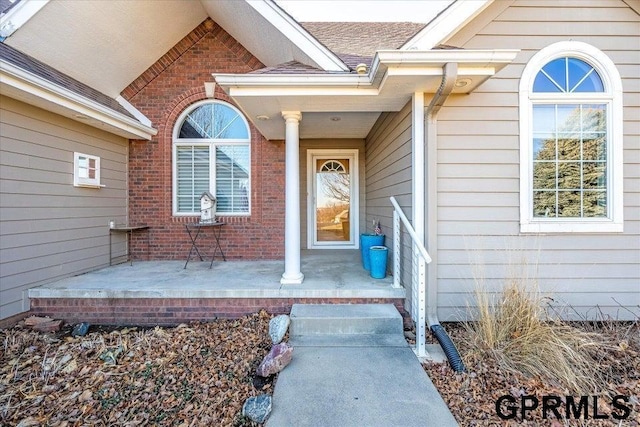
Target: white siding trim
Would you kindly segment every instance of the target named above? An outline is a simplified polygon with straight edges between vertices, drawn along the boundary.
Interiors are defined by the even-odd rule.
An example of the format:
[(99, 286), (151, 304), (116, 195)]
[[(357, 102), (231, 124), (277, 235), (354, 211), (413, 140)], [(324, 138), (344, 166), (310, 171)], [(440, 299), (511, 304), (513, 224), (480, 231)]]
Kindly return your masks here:
[[(574, 41), (563, 41), (548, 46), (536, 53), (526, 65), (520, 81), (519, 92), (520, 150), (520, 232), (525, 233), (569, 233), (573, 232), (600, 233), (623, 232), (623, 131), (622, 84), (619, 72), (611, 59), (598, 49), (586, 43)], [(608, 190), (607, 194), (611, 205), (609, 217), (604, 219), (587, 218), (581, 219), (535, 219), (532, 215), (532, 177), (531, 134), (532, 112), (531, 96), (533, 81), (538, 71), (548, 62), (561, 56), (572, 56), (583, 60), (592, 65), (602, 78), (607, 95), (606, 100), (610, 106), (608, 113)]]

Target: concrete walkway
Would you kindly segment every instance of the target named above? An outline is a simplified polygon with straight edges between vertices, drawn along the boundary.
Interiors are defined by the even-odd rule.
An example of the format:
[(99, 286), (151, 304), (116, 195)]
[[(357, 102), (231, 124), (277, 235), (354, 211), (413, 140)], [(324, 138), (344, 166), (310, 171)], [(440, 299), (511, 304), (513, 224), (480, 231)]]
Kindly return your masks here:
[[(274, 390), (272, 412), (266, 423), (267, 427), (315, 426), (330, 427), (434, 426), (443, 427), (458, 425), (435, 387), (401, 334), (357, 334), (294, 336), (289, 341), (294, 347), (293, 360), (279, 375)], [(292, 310), (292, 327), (295, 321)]]

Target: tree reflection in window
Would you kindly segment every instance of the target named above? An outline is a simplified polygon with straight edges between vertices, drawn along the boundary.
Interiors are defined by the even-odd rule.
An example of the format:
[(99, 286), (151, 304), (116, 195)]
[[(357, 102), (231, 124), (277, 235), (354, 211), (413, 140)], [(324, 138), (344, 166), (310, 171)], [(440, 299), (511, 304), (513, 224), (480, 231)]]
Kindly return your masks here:
[[(607, 104), (597, 103), (573, 103), (568, 95), (577, 92), (588, 94), (602, 92), (604, 88), (600, 76), (590, 65), (579, 59), (564, 57), (548, 62), (539, 72), (535, 79), (533, 87), (534, 93), (558, 93), (551, 103), (547, 100), (533, 101), (533, 216), (559, 218), (607, 217), (607, 203)], [(561, 102), (565, 97), (568, 102)]]

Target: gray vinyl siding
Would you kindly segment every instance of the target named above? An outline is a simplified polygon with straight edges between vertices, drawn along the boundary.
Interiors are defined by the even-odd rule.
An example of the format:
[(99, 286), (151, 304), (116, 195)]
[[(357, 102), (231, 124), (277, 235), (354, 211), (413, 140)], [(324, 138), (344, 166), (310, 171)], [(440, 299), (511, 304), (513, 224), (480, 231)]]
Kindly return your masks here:
[[(450, 97), (439, 114), (438, 133), (438, 259), (439, 313), (441, 320), (453, 320), (465, 317), (467, 304), (473, 303), (474, 283), (478, 277), (490, 291), (498, 290), (510, 278), (535, 278), (543, 294), (552, 297), (551, 304), (568, 318), (610, 316), (619, 320), (640, 316), (640, 17), (622, 1), (548, 1), (532, 0), (494, 3), (463, 31), (445, 43), (469, 49), (522, 49), (515, 61), (469, 95)], [(614, 61), (621, 75), (624, 91), (624, 233), (521, 235), (519, 225), (519, 138), (518, 89), (520, 76), (528, 60), (539, 50), (553, 43), (567, 40), (583, 41), (600, 49)]]
[[(412, 185), (412, 130), (411, 101), (400, 112), (382, 114), (366, 138), (366, 203), (365, 228), (367, 233), (373, 233), (372, 223), (375, 219), (380, 221), (382, 232), (386, 235), (385, 244), (389, 249), (388, 271), (392, 271), (393, 229), (393, 209), (389, 197), (394, 196), (410, 221), (412, 217), (412, 197), (411, 193)], [(410, 299), (411, 279), (410, 238), (405, 234), (402, 238), (402, 256), (403, 274), (401, 282), (407, 290), (407, 299), (405, 303), (405, 308), (409, 309), (411, 303)]]
[[(74, 275), (108, 265), (109, 261), (109, 219), (125, 224), (127, 217), (127, 171), (128, 141), (124, 139), (7, 97), (0, 98), (0, 320), (29, 309), (25, 292), (30, 288), (59, 278)], [(73, 155), (74, 151), (101, 157), (101, 183), (106, 187), (98, 189), (73, 187)], [(124, 255), (125, 243), (123, 236), (115, 234), (113, 248), (114, 255)]]
[(308, 150), (324, 149), (328, 150), (335, 149), (358, 149), (358, 170), (359, 174), (358, 178), (359, 190), (359, 227), (361, 232), (364, 228), (365, 210), (365, 163), (364, 140), (360, 139), (333, 139), (329, 140), (319, 139), (305, 139), (300, 141), (300, 148), (299, 152), (300, 164), (300, 207), (301, 237), (300, 241), (302, 250), (308, 248), (308, 181), (307, 158)]

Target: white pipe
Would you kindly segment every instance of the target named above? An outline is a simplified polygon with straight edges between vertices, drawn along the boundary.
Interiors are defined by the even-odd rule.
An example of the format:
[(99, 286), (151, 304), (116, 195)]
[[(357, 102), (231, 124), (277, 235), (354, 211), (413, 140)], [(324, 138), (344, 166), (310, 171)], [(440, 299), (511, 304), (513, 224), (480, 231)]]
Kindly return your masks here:
[(393, 287), (397, 288), (401, 288), (400, 277), (401, 264), (400, 253), (401, 248), (400, 241), (400, 218), (396, 209), (394, 209), (393, 214), (393, 240), (394, 244), (393, 251)]
[(438, 165), (437, 152), (437, 116), (442, 106), (453, 90), (457, 76), (457, 63), (446, 63), (443, 68), (443, 74), (440, 86), (425, 111), (425, 123), (426, 127), (425, 140), (427, 159), (427, 175), (426, 179), (427, 185), (427, 223), (426, 227), (427, 233), (427, 246), (433, 255), (436, 262), (431, 263), (428, 267), (427, 278), (427, 320), (430, 326), (439, 323), (437, 312), (438, 282), (437, 274), (437, 247), (438, 235), (437, 231), (438, 221), (437, 196)]

